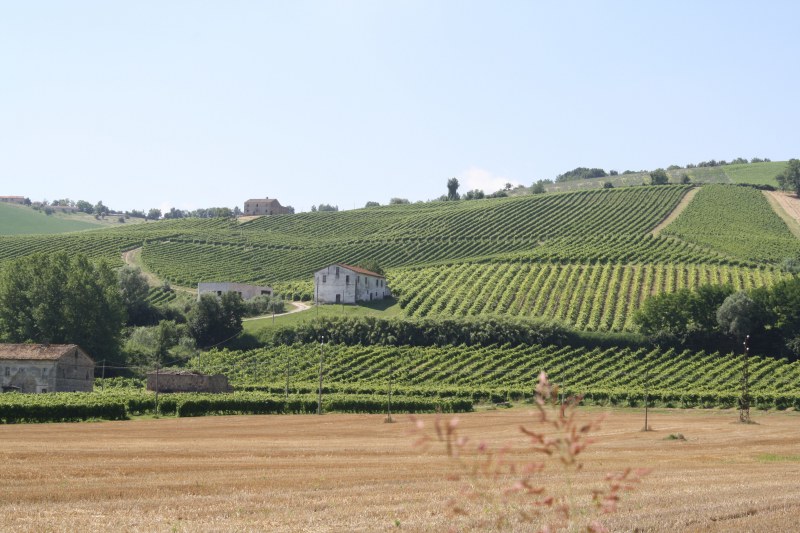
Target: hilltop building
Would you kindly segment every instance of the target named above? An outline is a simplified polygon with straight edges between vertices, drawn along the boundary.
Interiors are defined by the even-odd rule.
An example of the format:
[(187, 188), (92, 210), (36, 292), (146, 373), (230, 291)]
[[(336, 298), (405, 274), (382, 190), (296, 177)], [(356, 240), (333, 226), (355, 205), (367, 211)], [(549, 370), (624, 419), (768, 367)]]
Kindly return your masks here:
[(283, 207), (277, 199), (263, 198), (265, 199), (251, 199), (244, 202), (244, 215), (247, 216), (266, 215), (289, 214), (293, 214), (294, 210), (289, 207)]
[(209, 293), (221, 296), (225, 293), (232, 292), (238, 293), (244, 300), (249, 300), (261, 295), (273, 296), (273, 289), (268, 286), (258, 286), (238, 283), (226, 282), (211, 282), (207, 283), (198, 283), (198, 300), (201, 295)]
[(353, 304), (360, 301), (369, 301), (387, 298), (391, 295), (384, 276), (359, 267), (338, 263), (336, 263), (315, 272), (314, 280), (315, 290), (315, 303), (346, 303)]
[(4, 392), (14, 391), (28, 393), (64, 392), (81, 391), (89, 392), (93, 390), (94, 372), (95, 363), (81, 348), (73, 344), (66, 345), (0, 344), (0, 383)]
[(25, 204), (25, 198), (21, 196), (0, 196), (0, 202), (11, 203), (23, 205)]

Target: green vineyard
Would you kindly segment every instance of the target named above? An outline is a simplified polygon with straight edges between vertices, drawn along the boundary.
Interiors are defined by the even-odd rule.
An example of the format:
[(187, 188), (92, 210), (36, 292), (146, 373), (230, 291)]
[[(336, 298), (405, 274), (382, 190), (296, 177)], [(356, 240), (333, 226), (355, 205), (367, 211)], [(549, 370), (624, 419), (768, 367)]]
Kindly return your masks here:
[(392, 270), (388, 281), (407, 315), (418, 317), (435, 315), (452, 316), (468, 316), (486, 314), (500, 314), (523, 317), (541, 317), (558, 320), (577, 329), (593, 331), (620, 331), (633, 329), (633, 314), (648, 296), (708, 284), (729, 285), (737, 291), (771, 284), (788, 276), (775, 268), (752, 268), (726, 265), (681, 263), (657, 264), (593, 263), (589, 264), (519, 263), (464, 263), (456, 265)]
[[(592, 349), (550, 345), (500, 346), (397, 347), (326, 345), (312, 344), (246, 351), (213, 351), (200, 354), (191, 361), (192, 366), (205, 372), (226, 374), (237, 387), (266, 390), (276, 393), (302, 394), (316, 391), (320, 357), (323, 361), (325, 391), (355, 394), (373, 394), (387, 391), (390, 383), (396, 390), (406, 395), (440, 397), (465, 397), (477, 401), (500, 401), (530, 398), (539, 373), (543, 371), (569, 392), (585, 394), (591, 399), (630, 405), (641, 405), (644, 388), (661, 404), (676, 407), (735, 407), (739, 392), (743, 360), (727, 354), (684, 351), (617, 348)], [(800, 408), (800, 362), (752, 356), (749, 361), (750, 389), (761, 408)]]
[(707, 185), (702, 188), (683, 213), (663, 231), (664, 235), (672, 235), (681, 239), (745, 261), (778, 262), (789, 257), (800, 257), (800, 241), (794, 237), (786, 225), (774, 211), (761, 191), (752, 188), (720, 185)]

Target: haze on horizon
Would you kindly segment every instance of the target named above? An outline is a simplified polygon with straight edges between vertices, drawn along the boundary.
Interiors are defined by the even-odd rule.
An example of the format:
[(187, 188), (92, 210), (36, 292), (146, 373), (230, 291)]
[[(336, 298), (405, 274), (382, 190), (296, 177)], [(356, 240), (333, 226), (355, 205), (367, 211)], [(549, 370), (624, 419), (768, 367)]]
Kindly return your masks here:
[(705, 160), (762, 157), (781, 160), (797, 157), (799, 109), (796, 103), (799, 5), (788, 1), (765, 4), (678, 1), (653, 5), (629, 1), (490, 4), (477, 1), (204, 3), (186, 1), (121, 3), (43, 1), (8, 3), (0, 7), (0, 195), (20, 194), (35, 200), (67, 198), (102, 202), (116, 209), (235, 207), (249, 198), (270, 196), (303, 212), (323, 202), (348, 210), (374, 200), (386, 204), (392, 196), (425, 201), (446, 193), (446, 179), (458, 176), (462, 192), (475, 187), (491, 193), (507, 182), (527, 185), (579, 166), (640, 170)]

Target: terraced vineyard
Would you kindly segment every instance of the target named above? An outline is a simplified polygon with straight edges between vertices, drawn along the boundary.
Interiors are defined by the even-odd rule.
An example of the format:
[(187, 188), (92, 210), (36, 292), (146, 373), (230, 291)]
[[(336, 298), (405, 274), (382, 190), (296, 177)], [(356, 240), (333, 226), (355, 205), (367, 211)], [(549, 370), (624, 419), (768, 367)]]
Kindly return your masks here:
[[(718, 353), (664, 351), (620, 348), (594, 349), (536, 345), (532, 346), (370, 347), (314, 344), (239, 352), (215, 351), (200, 354), (190, 362), (196, 368), (210, 373), (225, 372), (236, 386), (265, 389), (278, 394), (285, 390), (288, 375), (290, 395), (316, 391), (320, 350), (324, 350), (325, 390), (358, 394), (386, 391), (390, 381), (403, 394), (418, 396), (459, 397), (497, 401), (530, 397), (539, 372), (546, 371), (552, 380), (574, 393), (585, 393), (590, 400), (617, 404), (642, 405), (645, 380), (645, 368), (649, 369), (650, 396), (662, 405), (693, 407), (736, 407), (742, 369), (742, 358)], [(761, 357), (750, 357), (751, 390), (759, 406), (774, 408), (800, 407), (800, 363)]]
[(582, 264), (504, 262), (491, 264), (467, 263), (452, 266), (400, 269), (392, 271), (388, 280), (406, 314), (417, 317), (434, 315), (463, 316), (486, 314), (502, 314), (514, 316), (534, 316), (555, 319), (581, 330), (623, 331), (633, 329), (633, 314), (650, 295), (708, 284), (727, 284), (738, 290), (769, 285), (787, 276), (775, 268), (752, 268), (726, 265), (685, 263), (653, 264), (600, 263)]

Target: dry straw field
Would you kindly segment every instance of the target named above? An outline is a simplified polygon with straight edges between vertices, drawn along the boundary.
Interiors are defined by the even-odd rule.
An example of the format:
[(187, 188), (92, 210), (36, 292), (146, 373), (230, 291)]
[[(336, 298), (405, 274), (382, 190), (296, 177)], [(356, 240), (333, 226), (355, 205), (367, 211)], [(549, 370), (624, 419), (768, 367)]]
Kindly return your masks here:
[[(399, 415), (395, 424), (384, 424), (381, 415), (328, 415), (322, 416), (243, 416), (69, 424), (0, 426), (0, 461), (3, 475), (0, 529), (11, 531), (402, 531), (481, 530), (492, 529), (484, 520), (493, 510), (486, 507), (467, 517), (449, 515), (446, 502), (460, 491), (459, 482), (447, 479), (452, 466), (437, 447), (424, 451), (414, 447), (409, 417)], [(610, 411), (584, 456), (585, 468), (573, 484), (577, 499), (591, 484), (606, 472), (633, 466), (652, 469), (635, 492), (625, 494), (618, 513), (603, 521), (611, 531), (795, 531), (800, 510), (800, 415), (793, 413), (753, 413), (758, 425), (738, 425), (736, 411), (696, 411), (658, 410), (651, 413), (652, 432), (642, 432), (641, 410)], [(519, 425), (532, 425), (532, 415), (524, 408), (460, 415), (460, 431), (495, 444), (522, 442)], [(561, 484), (552, 464), (540, 475), (545, 486)], [(522, 530), (523, 526), (512, 520), (503, 529)], [(596, 416), (602, 411), (586, 409), (579, 416)], [(670, 434), (682, 433), (687, 440), (667, 440)], [(434, 416), (421, 417), (430, 426)]]

